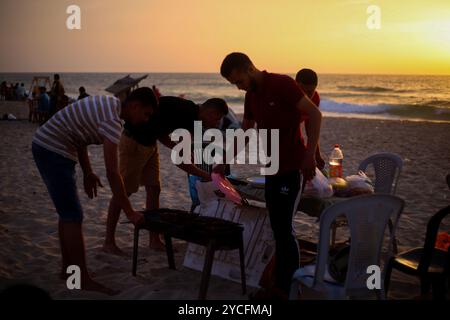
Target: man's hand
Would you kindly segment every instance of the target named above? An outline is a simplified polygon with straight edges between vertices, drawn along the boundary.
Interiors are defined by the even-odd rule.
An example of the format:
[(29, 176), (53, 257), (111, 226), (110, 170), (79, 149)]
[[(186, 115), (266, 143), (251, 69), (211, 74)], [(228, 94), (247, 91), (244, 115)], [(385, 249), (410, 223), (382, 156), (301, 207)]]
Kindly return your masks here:
[(213, 173), (217, 173), (223, 176), (225, 175), (225, 173), (226, 165), (224, 164), (216, 164), (218, 165), (214, 166), (212, 171)]
[(137, 226), (143, 224), (145, 221), (144, 215), (142, 213), (135, 211), (134, 210), (131, 214), (127, 215), (127, 217), (133, 224), (133, 225)]
[(103, 187), (102, 183), (97, 175), (91, 172), (84, 176), (83, 182), (84, 186), (84, 189), (87, 195), (90, 199), (92, 199), (97, 196), (97, 186), (102, 187)]
[(306, 182), (307, 181), (312, 180), (315, 175), (316, 163), (315, 158), (313, 155), (307, 154), (303, 161), (301, 169), (303, 176)]
[(205, 172), (203, 176), (202, 174), (202, 181), (204, 182), (208, 182), (212, 181), (211, 175), (209, 173)]
[(316, 156), (316, 160), (315, 158), (317, 165), (317, 167), (321, 170), (323, 170), (325, 166), (325, 161), (322, 157), (320, 153), (317, 153)]

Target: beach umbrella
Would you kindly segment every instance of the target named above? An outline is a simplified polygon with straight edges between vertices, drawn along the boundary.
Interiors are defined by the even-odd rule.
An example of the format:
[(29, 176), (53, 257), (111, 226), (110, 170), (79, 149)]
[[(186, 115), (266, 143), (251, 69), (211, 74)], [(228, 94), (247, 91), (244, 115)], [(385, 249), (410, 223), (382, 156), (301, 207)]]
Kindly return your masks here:
[(105, 89), (105, 91), (109, 92), (115, 95), (117, 95), (121, 92), (130, 90), (129, 91), (133, 90), (138, 87), (139, 82), (148, 77), (148, 75), (145, 75), (138, 78), (133, 78), (129, 75), (126, 76), (122, 78), (121, 78), (116, 81), (110, 86)]

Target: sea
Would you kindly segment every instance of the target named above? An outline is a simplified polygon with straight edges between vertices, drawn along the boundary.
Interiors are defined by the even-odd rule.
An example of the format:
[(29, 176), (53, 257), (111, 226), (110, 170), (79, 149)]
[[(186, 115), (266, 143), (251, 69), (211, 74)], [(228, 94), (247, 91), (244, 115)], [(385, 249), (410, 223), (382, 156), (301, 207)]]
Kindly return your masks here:
[[(450, 122), (450, 76), (406, 75), (367, 75), (345, 74), (319, 74), (319, 84), (317, 90), (321, 97), (320, 108), (325, 116), (373, 119), (395, 119), (415, 121)], [(129, 73), (131, 77), (149, 76), (140, 82), (140, 86), (150, 86), (155, 85), (160, 91), (162, 95), (182, 96), (195, 102), (200, 103), (212, 97), (219, 97), (225, 99), (231, 108), (237, 113), (243, 113), (243, 109), (245, 93), (230, 84), (218, 74), (210, 73)], [(78, 95), (78, 88), (83, 85), (89, 94), (94, 95), (110, 94), (103, 90), (128, 73), (60, 73), (61, 78), (68, 96), (75, 99)], [(24, 83), (28, 92), (34, 76), (48, 76), (53, 80), (53, 73), (0, 73), (0, 82), (5, 81), (9, 83)], [(289, 75), (294, 78), (294, 73)]]

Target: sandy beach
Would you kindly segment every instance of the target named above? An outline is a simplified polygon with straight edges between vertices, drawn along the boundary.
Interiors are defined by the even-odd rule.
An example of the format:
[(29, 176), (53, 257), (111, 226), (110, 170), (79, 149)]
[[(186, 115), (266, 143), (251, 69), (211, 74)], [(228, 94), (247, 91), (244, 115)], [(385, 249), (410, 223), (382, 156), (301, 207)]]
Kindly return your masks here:
[[(27, 122), (27, 107), (25, 103), (0, 101), (0, 115), (11, 112), (21, 120), (15, 121), (0, 121), (0, 243), (0, 289), (19, 280), (33, 283), (51, 293), (53, 299), (102, 299), (110, 297), (95, 293), (71, 291), (67, 290), (63, 281), (59, 280), (60, 256), (57, 229), (57, 215), (33, 161), (31, 151), (31, 139), (38, 125)], [(327, 157), (335, 143), (339, 143), (344, 153), (344, 174), (348, 175), (356, 173), (359, 162), (373, 153), (385, 151), (399, 154), (405, 162), (396, 194), (407, 202), (397, 232), (400, 250), (423, 245), (427, 221), (437, 210), (449, 204), (450, 193), (445, 182), (445, 175), (450, 172), (450, 156), (448, 144), (450, 140), (450, 123), (440, 123), (338, 118), (324, 117), (320, 141), (322, 153)], [(88, 267), (94, 272), (97, 280), (122, 292), (112, 299), (196, 299), (200, 278), (200, 272), (181, 267), (187, 244), (181, 241), (175, 241), (177, 270), (168, 270), (166, 254), (147, 249), (147, 238), (142, 236), (138, 277), (131, 276), (131, 259), (102, 253), (100, 249), (104, 239), (107, 208), (111, 194), (105, 175), (102, 148), (98, 146), (89, 146), (92, 168), (101, 178), (105, 186), (95, 200), (88, 199), (79, 183), (79, 192), (84, 211), (84, 233), (87, 250)], [(170, 150), (160, 145), (162, 190), (160, 206), (188, 210), (191, 204), (185, 173), (170, 163)], [(210, 281), (208, 299), (248, 299), (241, 295), (239, 284), (214, 277)], [(413, 298), (419, 295), (418, 281), (394, 272), (390, 297), (396, 299)], [(299, 236), (316, 242), (318, 229), (315, 219), (300, 213), (296, 219)], [(132, 247), (132, 227), (128, 224), (119, 224), (117, 235), (118, 245), (131, 255)], [(141, 190), (130, 198), (135, 208), (143, 208), (145, 201), (145, 193)], [(257, 172), (255, 168), (233, 166), (232, 172), (238, 174), (249, 174)], [(82, 180), (81, 171), (77, 169), (78, 181)], [(448, 219), (443, 228), (450, 230)], [(123, 215), (120, 221), (126, 221)]]

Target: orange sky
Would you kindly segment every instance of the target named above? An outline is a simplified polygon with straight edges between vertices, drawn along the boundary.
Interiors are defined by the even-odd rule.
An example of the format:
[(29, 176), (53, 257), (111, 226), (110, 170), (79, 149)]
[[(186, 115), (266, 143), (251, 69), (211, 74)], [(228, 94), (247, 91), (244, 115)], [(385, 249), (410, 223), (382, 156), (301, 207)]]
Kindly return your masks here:
[[(95, 0), (1, 0), (0, 5), (0, 72), (37, 72), (41, 71), (76, 72), (218, 72), (221, 61), (226, 54), (233, 51), (246, 52), (260, 68), (278, 72), (293, 72), (301, 66), (307, 66), (321, 73), (445, 74), (450, 74), (450, 0), (414, 0), (356, 1), (248, 0), (141, 0), (117, 1)], [(66, 7), (74, 3), (81, 7), (81, 30), (67, 30), (66, 25)], [(381, 30), (369, 30), (366, 25), (368, 15), (365, 10), (372, 3), (381, 8)]]

